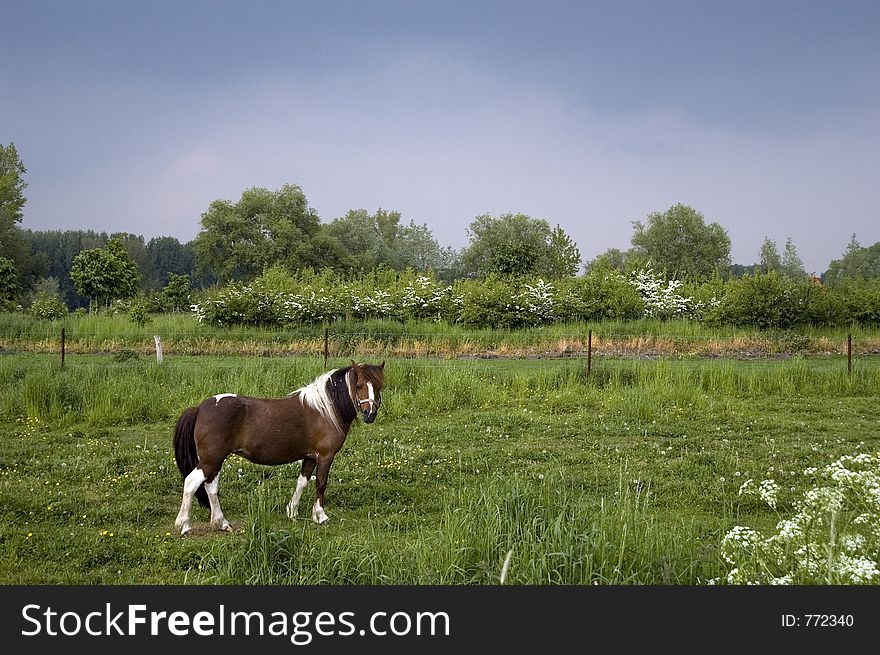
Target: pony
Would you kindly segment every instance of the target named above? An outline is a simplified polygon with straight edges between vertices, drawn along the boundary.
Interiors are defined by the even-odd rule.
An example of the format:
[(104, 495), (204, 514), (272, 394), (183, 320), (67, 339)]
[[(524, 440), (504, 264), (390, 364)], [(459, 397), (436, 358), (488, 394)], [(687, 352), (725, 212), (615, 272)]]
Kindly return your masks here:
[(302, 494), (315, 470), (315, 494), (311, 520), (320, 525), (329, 520), (324, 508), (324, 495), (331, 466), (360, 410), (364, 423), (374, 423), (381, 404), (381, 392), (384, 382), (384, 360), (380, 365), (358, 364), (352, 359), (350, 366), (325, 372), (309, 384), (281, 398), (261, 398), (228, 393), (219, 393), (183, 410), (175, 425), (173, 441), (176, 462), (183, 478), (183, 497), (174, 525), (182, 536), (191, 531), (190, 518), (193, 494), (202, 506), (211, 508), (211, 526), (222, 531), (231, 531), (230, 524), (223, 515), (218, 496), (219, 473), (224, 461), (232, 452), (261, 465), (279, 465), (303, 460), (293, 495), (286, 508), (289, 519), (295, 519)]

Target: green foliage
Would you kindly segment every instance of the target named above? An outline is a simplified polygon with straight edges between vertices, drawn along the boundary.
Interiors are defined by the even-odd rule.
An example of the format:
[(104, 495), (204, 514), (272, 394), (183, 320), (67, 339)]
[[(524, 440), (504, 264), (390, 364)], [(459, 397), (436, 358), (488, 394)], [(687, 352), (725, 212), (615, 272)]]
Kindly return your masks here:
[(139, 287), (140, 275), (137, 266), (130, 256), (119, 238), (111, 238), (106, 247), (82, 251), (74, 258), (70, 275), (80, 293), (96, 300), (100, 303), (118, 299), (127, 299), (136, 295)]
[(20, 293), (19, 276), (14, 264), (11, 260), (5, 257), (0, 257), (0, 310), (8, 310), (14, 307)]
[(636, 254), (645, 257), (655, 269), (668, 276), (682, 278), (708, 278), (728, 267), (731, 244), (728, 233), (716, 222), (706, 225), (703, 215), (692, 208), (679, 203), (662, 213), (649, 214), (647, 226), (640, 221), (633, 221), (634, 233), (631, 242)]
[(828, 269), (823, 276), (825, 282), (832, 285), (839, 285), (849, 280), (872, 279), (880, 278), (880, 242), (864, 248), (860, 246), (854, 233), (842, 258), (831, 262)]
[(53, 320), (57, 320), (67, 316), (68, 312), (67, 308), (58, 294), (52, 294), (45, 291), (38, 291), (28, 311), (32, 315), (38, 318)]
[(835, 295), (839, 302), (844, 308), (844, 315), (847, 321), (867, 325), (880, 323), (880, 277), (869, 279), (862, 279), (856, 278), (847, 280), (840, 284), (838, 291)]
[(6, 146), (0, 145), (0, 235), (4, 235), (9, 228), (21, 222), (23, 215), (23, 207), (26, 201), (23, 190), (28, 186), (23, 177), (26, 171), (13, 142)]
[(501, 275), (554, 277), (571, 275), (577, 272), (580, 264), (580, 255), (575, 245), (559, 226), (553, 231), (546, 220), (532, 218), (526, 215), (509, 213), (496, 218), (487, 214), (479, 216), (471, 223), (468, 231), (471, 243), (461, 253), (461, 263), (465, 273), (471, 276), (484, 277), (492, 274)]
[(741, 278), (729, 281), (726, 286), (723, 299), (716, 311), (711, 313), (712, 320), (739, 326), (751, 326), (759, 328), (784, 328), (802, 322), (803, 316), (799, 311), (798, 303), (792, 292), (795, 285), (774, 271), (765, 274), (745, 275)]
[(150, 313), (151, 306), (149, 301), (145, 298), (139, 298), (131, 304), (128, 310), (128, 315), (131, 321), (139, 327), (143, 327), (152, 321), (152, 317)]
[(266, 268), (277, 263), (285, 266), (290, 270), (321, 265), (321, 251), (314, 240), (321, 230), (319, 215), (309, 206), (305, 195), (299, 186), (286, 184), (274, 192), (264, 188), (252, 188), (244, 191), (239, 201), (215, 200), (201, 218), (202, 229), (193, 241), (198, 272), (223, 282), (253, 279)]
[(627, 320), (639, 318), (644, 315), (644, 302), (637, 290), (625, 277), (609, 265), (602, 264), (593, 266), (585, 276), (560, 280), (558, 286), (557, 312), (561, 320), (568, 321)]
[(509, 328), (522, 327), (527, 317), (522, 309), (512, 300), (517, 294), (516, 281), (512, 278), (490, 274), (481, 280), (461, 280), (455, 284), (455, 294), (460, 299), (461, 307), (458, 319), (464, 326), (484, 326), (489, 325), (501, 328)]
[(192, 292), (192, 285), (188, 275), (178, 275), (174, 273), (168, 273), (168, 284), (162, 289), (161, 295), (164, 305), (171, 311), (183, 311), (189, 309)]

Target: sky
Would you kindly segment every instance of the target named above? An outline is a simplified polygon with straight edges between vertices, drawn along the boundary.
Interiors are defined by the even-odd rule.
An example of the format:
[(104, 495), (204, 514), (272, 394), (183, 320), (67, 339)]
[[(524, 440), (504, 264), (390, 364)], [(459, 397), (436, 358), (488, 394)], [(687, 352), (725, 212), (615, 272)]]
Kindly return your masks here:
[(751, 1), (420, 1), (92, 1), (0, 0), (0, 144), (14, 143), (27, 172), (23, 228), (123, 232), (191, 240), (200, 230), (200, 217), (215, 199), (237, 200), (247, 188), (298, 184), (325, 224), (353, 209), (400, 211), (404, 223), (426, 224), (441, 246), (466, 247), (470, 223), (481, 214), (523, 213), (562, 227), (577, 244), (585, 262), (610, 248), (629, 249), (634, 223), (683, 202), (728, 231), (732, 263), (755, 264), (765, 237), (782, 250), (790, 237), (808, 272), (819, 274), (841, 256), (854, 233), (863, 247), (880, 240), (880, 2)]

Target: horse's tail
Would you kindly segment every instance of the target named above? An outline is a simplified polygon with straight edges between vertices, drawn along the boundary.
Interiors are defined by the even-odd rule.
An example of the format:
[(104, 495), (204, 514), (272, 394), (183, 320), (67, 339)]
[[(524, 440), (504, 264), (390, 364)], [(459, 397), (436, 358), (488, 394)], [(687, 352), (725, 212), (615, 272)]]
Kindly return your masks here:
[[(179, 418), (176, 425), (173, 439), (176, 463), (184, 479), (198, 466), (198, 458), (194, 435), (194, 428), (198, 413), (198, 407), (194, 406), (186, 409)], [(205, 507), (209, 507), (208, 495), (202, 483), (196, 491), (195, 495), (201, 505)]]

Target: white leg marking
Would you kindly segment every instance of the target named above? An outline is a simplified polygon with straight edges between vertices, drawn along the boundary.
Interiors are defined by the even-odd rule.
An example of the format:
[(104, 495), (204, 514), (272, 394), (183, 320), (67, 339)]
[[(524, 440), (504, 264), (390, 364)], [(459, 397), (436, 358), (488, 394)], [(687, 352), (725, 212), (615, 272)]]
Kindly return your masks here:
[(205, 480), (205, 476), (200, 468), (196, 468), (185, 478), (183, 496), (181, 506), (175, 522), (175, 526), (180, 532), (183, 535), (190, 531), (190, 515), (193, 495), (198, 488)]
[(313, 506), (312, 515), (313, 521), (319, 524), (321, 524), (329, 520), (329, 519), (319, 501), (316, 499)]
[(215, 404), (218, 404), (223, 398), (232, 397), (237, 397), (237, 394), (231, 393), (220, 393), (222, 394), (217, 394), (214, 396), (215, 400)]
[(301, 474), (298, 477), (295, 491), (287, 507), (287, 516), (291, 519), (295, 519), (298, 507), (303, 491), (310, 480), (305, 476)]
[(219, 473), (212, 482), (206, 484), (205, 488), (207, 492), (211, 511), (211, 522), (218, 530), (227, 531), (231, 531), (230, 525), (223, 515), (220, 505), (218, 493), (219, 481)]

